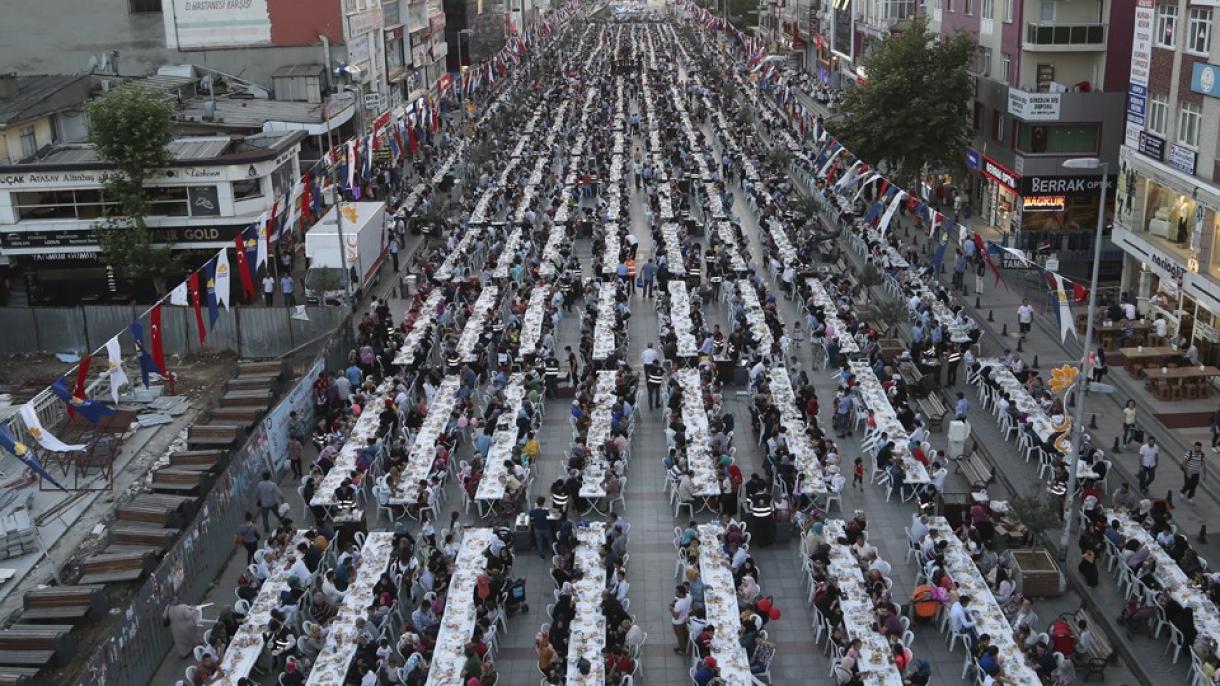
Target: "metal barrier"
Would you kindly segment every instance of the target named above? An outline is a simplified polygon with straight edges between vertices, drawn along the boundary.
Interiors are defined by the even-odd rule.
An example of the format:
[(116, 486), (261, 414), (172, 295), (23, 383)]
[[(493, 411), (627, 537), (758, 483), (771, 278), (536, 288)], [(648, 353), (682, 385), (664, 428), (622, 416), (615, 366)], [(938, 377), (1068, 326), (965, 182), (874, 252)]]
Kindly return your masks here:
[[(198, 603), (234, 553), (233, 537), (246, 512), (254, 510), (256, 496), (254, 487), (263, 471), (270, 470), (281, 476), (287, 462), (274, 456), (272, 446), (279, 443), (273, 433), (287, 430), (272, 418), (301, 395), (298, 390), (304, 386), (306, 400), (313, 377), (307, 371), (281, 399), (233, 458), (229, 466), (210, 489), (192, 523), (183, 532), (142, 586), (106, 636), (95, 649), (73, 682), (77, 686), (106, 686), (150, 683), (174, 643), (169, 630), (163, 626), (163, 611), (176, 595), (188, 603)], [(308, 369), (341, 369), (354, 342), (352, 327), (345, 322)], [(297, 407), (308, 423), (312, 422), (312, 402), (307, 402)]]

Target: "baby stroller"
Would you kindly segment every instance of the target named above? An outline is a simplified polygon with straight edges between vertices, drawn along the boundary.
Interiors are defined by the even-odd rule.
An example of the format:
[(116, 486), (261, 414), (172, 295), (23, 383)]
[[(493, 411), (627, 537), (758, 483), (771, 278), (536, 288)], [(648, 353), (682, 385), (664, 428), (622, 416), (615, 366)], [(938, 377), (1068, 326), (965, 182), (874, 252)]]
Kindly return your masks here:
[(503, 605), (509, 617), (519, 613), (529, 613), (529, 607), (526, 601), (526, 590), (524, 578), (517, 578), (510, 581), (504, 592), (504, 596)]
[(1124, 608), (1117, 619), (1118, 624), (1126, 627), (1128, 637), (1132, 637), (1133, 631), (1141, 630), (1151, 636), (1154, 621), (1157, 617), (1157, 610), (1155, 606), (1141, 604), (1139, 595), (1128, 599)]

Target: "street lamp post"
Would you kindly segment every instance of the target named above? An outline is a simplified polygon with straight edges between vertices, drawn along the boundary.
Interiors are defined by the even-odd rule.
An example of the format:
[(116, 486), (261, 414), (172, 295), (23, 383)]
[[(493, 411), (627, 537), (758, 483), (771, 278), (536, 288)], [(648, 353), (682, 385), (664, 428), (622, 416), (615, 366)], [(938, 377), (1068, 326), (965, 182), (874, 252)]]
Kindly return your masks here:
[(1082, 441), (1084, 425), (1086, 389), (1091, 373), (1091, 352), (1104, 225), (1108, 178), (1108, 163), (1095, 158), (1077, 158), (1066, 160), (1063, 164), (1064, 168), (1078, 170), (1101, 170), (1101, 187), (1087, 315), (1086, 331), (1083, 343), (1083, 355), (1080, 374), (1071, 392), (1075, 394), (1076, 406), (1072, 426), (1068, 475), (1067, 502), (1063, 532), (1060, 542), (1060, 555), (1066, 559), (1075, 520), (1075, 495), (1080, 448)]

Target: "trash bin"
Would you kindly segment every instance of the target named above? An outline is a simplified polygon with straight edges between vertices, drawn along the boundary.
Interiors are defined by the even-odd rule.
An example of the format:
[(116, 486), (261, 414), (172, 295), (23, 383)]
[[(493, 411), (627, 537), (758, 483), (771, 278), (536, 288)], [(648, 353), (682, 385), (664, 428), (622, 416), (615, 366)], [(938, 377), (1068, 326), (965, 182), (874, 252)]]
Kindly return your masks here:
[(405, 300), (410, 298), (410, 294), (414, 289), (416, 284), (417, 276), (416, 274), (406, 274), (401, 277), (401, 283), (399, 297)]

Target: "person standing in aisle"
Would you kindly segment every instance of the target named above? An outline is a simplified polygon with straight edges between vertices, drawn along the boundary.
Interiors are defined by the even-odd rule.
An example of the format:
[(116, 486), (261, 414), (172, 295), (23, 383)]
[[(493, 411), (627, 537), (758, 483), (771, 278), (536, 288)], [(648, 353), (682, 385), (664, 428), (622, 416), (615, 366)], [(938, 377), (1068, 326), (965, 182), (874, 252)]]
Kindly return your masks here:
[(273, 298), (276, 282), (273, 276), (267, 273), (262, 280), (262, 283), (265, 305), (269, 307), (273, 305)]
[(292, 307), (296, 306), (294, 291), (295, 285), (292, 275), (286, 274), (281, 277), (280, 284), (285, 305)]
[(1025, 298), (1022, 303), (1017, 309), (1018, 320), (1020, 336), (1022, 339), (1032, 330), (1032, 319), (1034, 311), (1027, 298)]
[(393, 236), (390, 240), (388, 247), (388, 250), (391, 256), (393, 269), (396, 274), (400, 271), (399, 258), (400, 244), (397, 236)]
[(1146, 443), (1139, 448), (1140, 466), (1138, 475), (1140, 491), (1146, 494), (1149, 487), (1155, 479), (1155, 475), (1159, 460), (1159, 448), (1154, 437), (1149, 436)]
[(247, 565), (252, 564), (254, 556), (258, 548), (259, 535), (254, 520), (253, 514), (248, 512), (245, 515), (244, 523), (240, 526), (235, 536), (236, 541), (244, 547), (247, 553)]
[(692, 600), (685, 585), (677, 585), (675, 595), (669, 606), (673, 631), (677, 644), (673, 649), (674, 653), (682, 654), (686, 653), (689, 640), (689, 631), (688, 624)]
[(1201, 442), (1196, 441), (1192, 449), (1187, 451), (1183, 457), (1182, 467), (1184, 479), (1184, 484), (1179, 493), (1186, 496), (1188, 502), (1193, 503), (1194, 496), (1201, 479), (1205, 477), (1205, 468), (1204, 455)]
[(659, 361), (654, 361), (650, 364), (646, 365), (646, 382), (648, 395), (649, 409), (662, 408), (661, 391), (664, 380), (664, 371)]
[(264, 471), (261, 479), (256, 486), (257, 503), (260, 509), (265, 534), (270, 534), (269, 513), (274, 513), (281, 524), (285, 521), (279, 512), (279, 505), (285, 501), (283, 494), (279, 486), (272, 480), (270, 471)]

